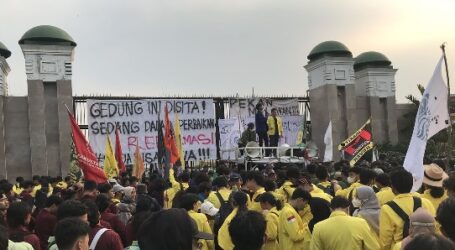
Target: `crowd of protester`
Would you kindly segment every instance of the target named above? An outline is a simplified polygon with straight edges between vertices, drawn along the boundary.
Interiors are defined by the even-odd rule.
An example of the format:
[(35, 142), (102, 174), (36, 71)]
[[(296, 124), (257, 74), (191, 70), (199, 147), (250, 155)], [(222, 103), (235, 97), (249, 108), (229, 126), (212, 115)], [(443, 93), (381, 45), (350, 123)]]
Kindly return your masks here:
[(425, 166), (425, 176), (421, 190), (412, 193), (413, 179), (412, 175), (396, 164), (391, 164), (385, 159), (370, 164), (365, 161), (353, 167), (343, 161), (330, 164), (313, 163), (301, 168), (289, 164), (276, 169), (269, 165), (253, 171), (238, 171), (223, 165), (217, 167), (215, 171), (187, 171), (171, 167), (168, 180), (155, 172), (140, 180), (123, 173), (117, 178), (105, 183), (40, 176), (34, 176), (30, 181), (19, 177), (13, 185), (6, 180), (0, 181), (0, 249), (58, 249), (62, 250), (89, 249), (95, 250), (146, 249), (154, 250), (219, 249), (229, 250), (346, 249), (435, 249), (455, 249), (455, 174), (445, 170), (443, 164), (432, 163)]

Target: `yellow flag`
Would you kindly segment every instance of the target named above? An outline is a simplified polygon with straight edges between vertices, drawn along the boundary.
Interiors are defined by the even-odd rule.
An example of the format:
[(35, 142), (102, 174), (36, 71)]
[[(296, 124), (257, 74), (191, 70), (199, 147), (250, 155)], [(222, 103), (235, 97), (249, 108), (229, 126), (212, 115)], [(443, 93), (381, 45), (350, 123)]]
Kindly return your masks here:
[(118, 176), (119, 172), (116, 160), (113, 152), (112, 145), (109, 135), (107, 135), (107, 140), (105, 150), (104, 167), (103, 167), (105, 175), (106, 175), (108, 179), (110, 179)]
[(175, 121), (174, 126), (176, 145), (179, 152), (180, 162), (183, 170), (184, 168), (185, 170), (185, 163), (183, 149), (182, 138), (180, 128), (180, 121), (178, 115), (179, 114), (175, 114)]
[(132, 175), (136, 177), (140, 180), (145, 171), (144, 163), (141, 155), (139, 145), (136, 145), (136, 149), (133, 160), (133, 164)]

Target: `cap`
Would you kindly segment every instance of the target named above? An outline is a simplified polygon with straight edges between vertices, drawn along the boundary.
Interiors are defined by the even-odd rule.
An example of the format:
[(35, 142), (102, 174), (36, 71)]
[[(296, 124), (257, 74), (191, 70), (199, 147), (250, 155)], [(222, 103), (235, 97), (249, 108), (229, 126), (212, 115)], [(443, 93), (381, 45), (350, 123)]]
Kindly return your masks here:
[(192, 232), (193, 238), (198, 239), (210, 240), (214, 240), (214, 235), (209, 233), (201, 232), (198, 230), (196, 222), (191, 218), (192, 228)]
[(124, 187), (118, 184), (116, 184), (113, 186), (113, 190), (112, 188), (113, 193), (119, 192), (123, 192), (124, 191)]
[(219, 212), (219, 208), (218, 210), (212, 203), (208, 201), (203, 201), (205, 202), (201, 204), (201, 212), (205, 214), (213, 217), (214, 216)]

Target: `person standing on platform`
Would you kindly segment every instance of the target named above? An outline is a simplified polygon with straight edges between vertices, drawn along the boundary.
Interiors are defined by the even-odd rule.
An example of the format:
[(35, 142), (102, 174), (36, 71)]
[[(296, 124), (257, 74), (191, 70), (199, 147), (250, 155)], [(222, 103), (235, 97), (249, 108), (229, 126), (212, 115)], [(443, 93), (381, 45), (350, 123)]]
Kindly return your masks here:
[(261, 102), (259, 102), (256, 106), (255, 122), (256, 128), (256, 132), (258, 136), (259, 142), (259, 146), (263, 147), (261, 146), (267, 147), (269, 144), (269, 142), (267, 134), (268, 127), (267, 126), (267, 119), (264, 114), (263, 110), (263, 106)]
[[(279, 139), (282, 137), (283, 133), (283, 129), (282, 120), (279, 116), (278, 118), (278, 113), (276, 108), (272, 108), (271, 112), (271, 116), (268, 117), (267, 121), (267, 125), (268, 129), (267, 133), (269, 137), (269, 146), (272, 147), (277, 147), (278, 145)], [(277, 150), (272, 150), (273, 154), (275, 154)]]

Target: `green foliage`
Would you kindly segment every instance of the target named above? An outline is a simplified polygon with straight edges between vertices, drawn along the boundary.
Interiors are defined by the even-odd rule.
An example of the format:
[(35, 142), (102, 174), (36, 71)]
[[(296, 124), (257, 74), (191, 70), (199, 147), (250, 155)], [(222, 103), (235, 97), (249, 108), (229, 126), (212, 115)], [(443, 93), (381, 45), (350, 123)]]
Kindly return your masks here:
[(74, 143), (72, 143), (71, 148), (71, 159), (69, 168), (69, 172), (68, 174), (72, 180), (72, 181), (77, 182), (79, 181), (82, 176), (82, 174), (78, 164), (77, 157), (77, 156)]

